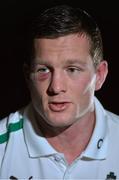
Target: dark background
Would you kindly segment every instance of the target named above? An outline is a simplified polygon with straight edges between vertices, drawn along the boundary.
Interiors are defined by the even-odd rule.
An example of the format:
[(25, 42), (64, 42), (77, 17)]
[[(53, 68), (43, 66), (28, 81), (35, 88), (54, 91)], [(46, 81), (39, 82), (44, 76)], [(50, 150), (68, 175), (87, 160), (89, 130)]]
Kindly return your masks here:
[(118, 69), (119, 63), (119, 10), (118, 6), (115, 2), (103, 0), (102, 2), (97, 0), (93, 2), (93, 1), (84, 0), (80, 1), (70, 0), (63, 0), (65, 1), (59, 0), (35, 0), (29, 1), (23, 0), (25, 1), (15, 0), (5, 0), (0, 2), (0, 119), (6, 116), (11, 112), (15, 111), (28, 103), (29, 99), (29, 93), (25, 83), (22, 69), (22, 65), (24, 60), (24, 52), (25, 32), (26, 34), (25, 26), (26, 20), (28, 20), (37, 10), (39, 7), (39, 11), (44, 9), (53, 5), (54, 6), (60, 4), (66, 4), (84, 9), (95, 18), (101, 30), (103, 39), (104, 51), (104, 58), (108, 61), (109, 65), (109, 72), (108, 77), (104, 85), (100, 91), (96, 93), (97, 96), (103, 104), (105, 108), (115, 113), (119, 114), (118, 106), (119, 96), (119, 88), (118, 84), (119, 80), (119, 67)]

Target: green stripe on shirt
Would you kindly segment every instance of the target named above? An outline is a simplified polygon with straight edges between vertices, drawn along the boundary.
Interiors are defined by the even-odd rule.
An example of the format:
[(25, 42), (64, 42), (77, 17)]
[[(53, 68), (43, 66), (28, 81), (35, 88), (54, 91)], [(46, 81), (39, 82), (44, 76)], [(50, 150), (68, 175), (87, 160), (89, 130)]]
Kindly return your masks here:
[(19, 120), (21, 121), (14, 123), (10, 123), (7, 128), (7, 132), (1, 135), (0, 136), (0, 144), (1, 144), (8, 141), (10, 133), (13, 132), (17, 131), (23, 128), (23, 119), (23, 118)]

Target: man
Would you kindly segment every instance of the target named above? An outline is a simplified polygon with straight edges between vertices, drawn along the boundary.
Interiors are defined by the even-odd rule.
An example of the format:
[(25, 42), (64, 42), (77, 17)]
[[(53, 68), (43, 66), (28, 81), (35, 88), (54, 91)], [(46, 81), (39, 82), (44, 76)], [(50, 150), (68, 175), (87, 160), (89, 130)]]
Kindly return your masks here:
[(58, 6), (47, 10), (34, 20), (31, 33), (32, 41), (32, 47), (29, 62), (27, 61), (24, 66), (25, 77), (31, 94), (31, 102), (28, 106), (17, 112), (12, 114), (0, 122), (0, 168), (0, 178), (13, 179), (88, 179), (111, 179), (119, 178), (119, 146), (116, 139), (119, 137), (119, 117), (105, 110), (95, 96), (95, 91), (99, 90), (105, 81), (108, 71), (108, 67), (107, 63), (103, 58), (101, 35), (99, 29), (93, 19), (85, 12), (79, 9), (75, 9), (67, 6)]

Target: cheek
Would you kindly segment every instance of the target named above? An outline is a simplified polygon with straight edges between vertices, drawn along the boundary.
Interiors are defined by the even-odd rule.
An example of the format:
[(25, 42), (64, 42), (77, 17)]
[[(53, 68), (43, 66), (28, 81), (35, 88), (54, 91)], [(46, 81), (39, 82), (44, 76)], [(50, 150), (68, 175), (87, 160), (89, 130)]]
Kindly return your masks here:
[(40, 87), (37, 83), (33, 82), (31, 82), (29, 86), (30, 94), (31, 94), (31, 98), (33, 102), (36, 101), (37, 103), (43, 101), (41, 100), (43, 96), (43, 94), (42, 96), (43, 92), (41, 87), (40, 89)]
[(46, 83), (39, 81), (32, 81), (30, 84), (30, 91), (35, 93), (41, 95), (45, 94), (47, 91), (48, 85), (47, 81)]
[(44, 74), (43, 74), (37, 77), (33, 75), (31, 75), (29, 85), (31, 91), (35, 91), (41, 94), (42, 95), (45, 91), (46, 93), (49, 85), (49, 78), (47, 77), (49, 77), (48, 73)]
[(83, 84), (84, 89), (83, 93), (86, 94), (86, 93), (93, 94), (94, 94), (96, 81), (96, 75), (95, 75), (89, 79), (88, 77), (87, 82), (86, 80)]
[(39, 111), (39, 108), (37, 107), (40, 107), (41, 111), (44, 109), (47, 103), (47, 95), (44, 89), (44, 88), (41, 87), (41, 86), (34, 84), (36, 85), (32, 85), (31, 90), (30, 88), (31, 98), (33, 103), (38, 111)]
[[(89, 86), (88, 83), (89, 83), (88, 81), (85, 80), (85, 81), (84, 80), (77, 80), (72, 86), (69, 85), (71, 87), (72, 87), (71, 89), (75, 94), (82, 94), (84, 91), (86, 91), (86, 89), (88, 89), (88, 87)], [(70, 89), (70, 88), (69, 89)]]
[(74, 94), (74, 99), (76, 107), (74, 108), (77, 109), (77, 113), (78, 115), (80, 111), (80, 113), (85, 113), (85, 110), (86, 112), (89, 108), (90, 107), (91, 107), (93, 103), (93, 99), (95, 87), (95, 81), (91, 79), (87, 78), (87, 80), (86, 78), (84, 82), (83, 80), (81, 81), (79, 82), (81, 83), (77, 83), (74, 87), (74, 93), (72, 91), (72, 94)]
[(87, 77), (84, 78), (79, 80), (75, 82), (73, 86), (70, 87), (72, 87), (71, 90), (72, 92), (71, 93), (75, 95), (76, 98), (81, 97), (81, 100), (83, 96), (94, 94), (95, 86), (95, 77), (91, 78)]

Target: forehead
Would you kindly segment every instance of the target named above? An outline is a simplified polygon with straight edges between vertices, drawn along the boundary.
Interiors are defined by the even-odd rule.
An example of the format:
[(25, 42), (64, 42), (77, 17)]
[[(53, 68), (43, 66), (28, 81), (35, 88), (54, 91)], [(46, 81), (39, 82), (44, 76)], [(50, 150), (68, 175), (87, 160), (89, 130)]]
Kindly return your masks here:
[(89, 52), (90, 44), (89, 45), (89, 40), (86, 35), (82, 34), (84, 35), (74, 34), (69, 35), (65, 36), (52, 39), (45, 38), (37, 39), (34, 40), (35, 52), (37, 53), (41, 53), (45, 51), (46, 50), (48, 52), (57, 52), (59, 51), (60, 53), (66, 51), (77, 51), (75, 50), (81, 51), (85, 50), (85, 51)]
[(44, 62), (49, 64), (50, 63), (58, 63), (59, 61), (60, 65), (62, 62), (63, 64), (67, 62), (79, 61), (82, 63), (86, 63), (87, 59), (91, 59), (90, 53), (90, 47), (89, 40), (86, 35), (72, 34), (70, 35), (69, 35), (53, 39), (42, 38), (40, 39), (35, 39), (34, 43), (35, 47), (35, 62), (38, 63), (44, 63)]

